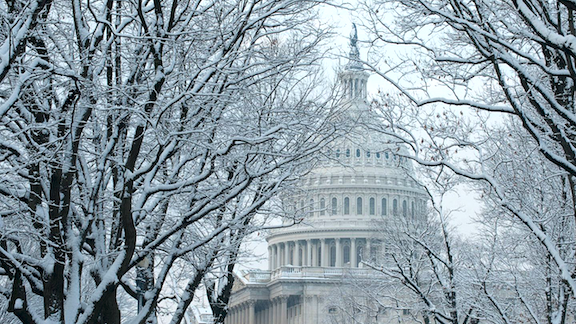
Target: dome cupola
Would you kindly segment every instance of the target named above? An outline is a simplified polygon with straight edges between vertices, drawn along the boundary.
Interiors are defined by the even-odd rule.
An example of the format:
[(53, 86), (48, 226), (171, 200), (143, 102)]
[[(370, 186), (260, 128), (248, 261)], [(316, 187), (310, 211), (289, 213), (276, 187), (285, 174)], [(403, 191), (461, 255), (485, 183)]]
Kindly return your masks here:
[(350, 46), (350, 50), (347, 63), (344, 70), (339, 75), (341, 83), (343, 87), (344, 97), (353, 101), (365, 101), (367, 97), (367, 82), (369, 75), (364, 69), (362, 62), (360, 60), (358, 45), (357, 27), (354, 23), (350, 36), (349, 42)]

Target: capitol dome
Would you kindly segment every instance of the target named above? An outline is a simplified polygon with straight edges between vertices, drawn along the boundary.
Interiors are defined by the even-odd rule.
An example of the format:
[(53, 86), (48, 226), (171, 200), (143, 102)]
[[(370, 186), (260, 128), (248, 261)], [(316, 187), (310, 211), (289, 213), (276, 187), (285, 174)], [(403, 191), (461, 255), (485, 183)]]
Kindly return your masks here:
[[(362, 260), (369, 260), (378, 255), (386, 248), (386, 243), (379, 238), (379, 227), (395, 221), (425, 222), (425, 208), (427, 197), (424, 191), (413, 178), (411, 161), (405, 158), (404, 150), (381, 134), (367, 130), (361, 120), (373, 118), (366, 99), (368, 75), (359, 62), (355, 26), (350, 40), (351, 48), (349, 62), (339, 76), (345, 98), (342, 103), (346, 117), (356, 122), (349, 135), (332, 144), (326, 159), (313, 168), (299, 183), (298, 190), (282, 198), (283, 205), (295, 218), (284, 220), (284, 227), (273, 230), (267, 238), (268, 248), (268, 270), (248, 272), (238, 278), (230, 304), (230, 314), (226, 322), (232, 324), (290, 324), (323, 323), (320, 319), (329, 315), (332, 309), (326, 297), (334, 294), (334, 285), (351, 271), (359, 273), (370, 270), (362, 267)], [(301, 220), (293, 225), (294, 219)]]
[[(359, 62), (355, 28), (350, 40), (351, 46), (349, 62), (339, 76), (345, 98), (343, 102), (345, 116), (356, 123), (349, 135), (333, 144), (326, 160), (314, 169), (301, 181), (298, 194), (283, 198), (284, 204), (294, 215), (302, 215), (300, 224), (275, 230), (267, 237), (270, 270), (289, 265), (299, 267), (359, 267), (361, 260), (368, 259), (382, 248), (382, 242), (376, 241), (378, 224), (400, 218), (422, 221), (427, 197), (424, 191), (411, 176), (412, 164), (405, 156), (403, 147), (395, 144), (384, 135), (366, 129), (361, 121), (373, 118), (366, 99), (368, 74)], [(294, 221), (287, 218), (285, 226)]]
[[(330, 158), (313, 169), (299, 184), (298, 192), (283, 198), (283, 204), (301, 223), (272, 231), (267, 240), (269, 248), (269, 269), (273, 270), (286, 265), (301, 267), (358, 267), (361, 260), (366, 260), (376, 253), (382, 243), (376, 241), (377, 246), (371, 246), (377, 235), (378, 224), (400, 218), (422, 222), (427, 197), (424, 191), (411, 176), (412, 162), (404, 157), (403, 150), (394, 144), (387, 144), (387, 140), (378, 134), (366, 134), (365, 129), (361, 139), (355, 134), (333, 144), (329, 153)], [(352, 111), (363, 111), (368, 114), (365, 98), (349, 98), (346, 104), (351, 106)], [(285, 219), (285, 225), (289, 225), (294, 219)]]

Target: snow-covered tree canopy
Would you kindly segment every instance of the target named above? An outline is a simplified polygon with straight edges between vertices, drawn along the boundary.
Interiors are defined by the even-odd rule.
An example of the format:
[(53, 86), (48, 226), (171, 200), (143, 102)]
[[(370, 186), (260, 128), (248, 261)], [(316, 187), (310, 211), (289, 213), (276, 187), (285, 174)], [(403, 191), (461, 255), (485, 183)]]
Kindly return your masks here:
[[(314, 19), (315, 8), (322, 0), (139, 1), (19, 0), (0, 4), (0, 214), (0, 292), (8, 303), (8, 309), (24, 323), (87, 323), (104, 322), (109, 323), (154, 321), (159, 304), (166, 293), (170, 301), (178, 293), (173, 322), (179, 322), (206, 273), (216, 266), (233, 265), (242, 239), (253, 229), (254, 215), (268, 206), (269, 199), (304, 171), (314, 156), (337, 132), (331, 123), (334, 113), (309, 84), (319, 85), (314, 69), (322, 55), (315, 48), (327, 36)], [(168, 277), (178, 275), (184, 291), (168, 289)], [(139, 311), (123, 312), (123, 306), (133, 300)]]
[[(554, 242), (540, 229), (539, 225), (512, 200), (508, 200), (497, 175), (488, 168), (483, 168), (484, 150), (478, 134), (471, 133), (475, 128), (467, 128), (466, 122), (455, 113), (467, 107), (473, 112), (514, 116), (523, 126), (538, 148), (537, 152), (566, 173), (573, 189), (573, 178), (576, 174), (576, 121), (574, 100), (576, 73), (574, 67), (576, 56), (574, 18), (573, 11), (576, 7), (574, 1), (530, 1), (520, 0), (498, 1), (487, 0), (475, 1), (460, 0), (452, 1), (437, 0), (399, 1), (365, 1), (366, 26), (370, 31), (373, 57), (370, 66), (399, 90), (407, 101), (418, 107), (418, 112), (428, 114), (420, 120), (430, 142), (413, 142), (415, 137), (405, 132), (399, 136), (411, 141), (415, 158), (427, 165), (447, 166), (454, 171), (471, 179), (487, 181), (500, 198), (500, 203), (523, 221), (544, 245), (558, 265), (573, 294), (576, 295), (576, 283), (571, 269), (559, 254)], [(467, 160), (457, 159), (462, 155), (452, 154), (459, 149), (472, 151)], [(451, 112), (447, 114), (438, 114), (437, 106), (447, 107)], [(486, 119), (479, 117), (479, 125), (486, 123)]]
[[(471, 250), (474, 255), (452, 249), (454, 259), (466, 264), (446, 263), (446, 269), (454, 270), (464, 284), (477, 285), (481, 290), (454, 289), (454, 304), (444, 303), (430, 306), (421, 298), (420, 308), (438, 318), (439, 311), (450, 315), (442, 321), (453, 323), (467, 321), (468, 310), (473, 310), (471, 318), (500, 323), (568, 323), (573, 317), (573, 304), (576, 297), (576, 268), (574, 264), (574, 232), (576, 185), (576, 109), (575, 105), (576, 55), (575, 0), (539, 1), (527, 0), (360, 0), (363, 30), (369, 33), (364, 39), (368, 52), (367, 65), (391, 86), (374, 99), (373, 108), (381, 110), (382, 122), (372, 125), (393, 136), (411, 149), (409, 157), (434, 170), (422, 172), (435, 175), (430, 182), (459, 175), (474, 181), (486, 208), (481, 222), (493, 228), (484, 228), (487, 239)], [(436, 250), (439, 256), (448, 257), (452, 243)], [(502, 291), (510, 292), (515, 304), (504, 300)], [(469, 304), (470, 299), (477, 301), (476, 305)], [(458, 310), (459, 314), (449, 314), (453, 310)]]

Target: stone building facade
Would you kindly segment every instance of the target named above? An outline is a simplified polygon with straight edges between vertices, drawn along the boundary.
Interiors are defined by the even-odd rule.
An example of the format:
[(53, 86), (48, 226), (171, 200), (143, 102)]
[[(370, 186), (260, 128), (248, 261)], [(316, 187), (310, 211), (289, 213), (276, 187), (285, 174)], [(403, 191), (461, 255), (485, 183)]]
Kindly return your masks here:
[[(381, 254), (387, 243), (379, 240), (377, 223), (397, 217), (409, 218), (415, 221), (423, 221), (426, 198), (424, 191), (409, 175), (411, 163), (396, 153), (398, 148), (386, 143), (382, 136), (361, 131), (333, 145), (330, 154), (334, 157), (313, 170), (300, 184), (300, 192), (284, 199), (284, 203), (295, 213), (302, 213), (306, 215), (302, 223), (273, 231), (267, 239), (268, 247), (268, 270), (250, 271), (236, 280), (226, 320), (226, 324), (317, 324), (342, 322), (336, 319), (338, 310), (334, 303), (346, 278), (351, 276), (372, 279), (377, 278), (375, 273), (362, 265), (361, 261)], [(347, 112), (354, 120), (370, 114), (366, 100), (366, 88), (368, 75), (358, 62), (358, 51), (354, 32), (351, 41), (350, 60), (339, 77), (345, 90)], [(377, 313), (375, 319), (361, 320), (366, 323), (383, 323), (391, 314), (378, 318)]]

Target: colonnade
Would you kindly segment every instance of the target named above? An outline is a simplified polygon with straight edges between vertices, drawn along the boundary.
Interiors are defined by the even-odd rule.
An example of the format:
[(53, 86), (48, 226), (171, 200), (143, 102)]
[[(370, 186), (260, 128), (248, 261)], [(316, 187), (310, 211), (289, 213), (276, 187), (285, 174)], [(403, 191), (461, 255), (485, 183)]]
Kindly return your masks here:
[(361, 77), (363, 78), (345, 78), (343, 81), (347, 96), (351, 99), (354, 98), (365, 98), (366, 96), (366, 86), (367, 82), (365, 77)]
[(289, 306), (289, 296), (281, 296), (268, 301), (262, 300), (258, 301), (250, 300), (230, 308), (229, 312), (225, 320), (225, 324), (304, 324), (301, 299), (295, 296), (298, 301)]
[(312, 239), (288, 241), (269, 245), (268, 250), (269, 269), (272, 270), (287, 265), (313, 267), (317, 266), (326, 267), (357, 267), (361, 261), (369, 259), (372, 244), (370, 239), (362, 238), (322, 238), (320, 239)]

